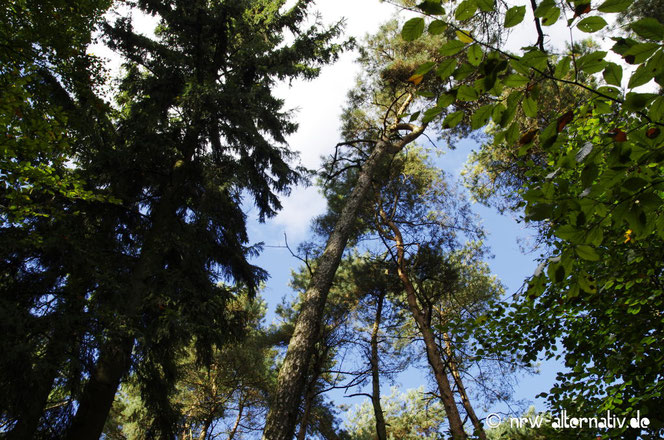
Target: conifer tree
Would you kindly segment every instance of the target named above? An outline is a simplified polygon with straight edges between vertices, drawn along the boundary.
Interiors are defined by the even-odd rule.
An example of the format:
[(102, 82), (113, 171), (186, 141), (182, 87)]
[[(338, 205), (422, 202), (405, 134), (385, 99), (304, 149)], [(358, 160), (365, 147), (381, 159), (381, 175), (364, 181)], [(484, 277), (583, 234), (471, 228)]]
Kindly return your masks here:
[[(299, 170), (291, 165), (294, 155), (285, 147), (285, 137), (297, 128), (271, 90), (277, 80), (316, 77), (321, 66), (332, 61), (343, 47), (331, 41), (340, 34), (340, 24), (325, 29), (319, 22), (304, 26), (310, 1), (300, 1), (287, 10), (283, 0), (237, 1), (137, 1), (135, 12), (157, 15), (160, 21), (155, 40), (135, 32), (128, 17), (103, 25), (103, 34), (110, 47), (124, 57), (126, 74), (114, 94), (117, 113), (84, 81), (90, 63), (62, 62), (69, 76), (47, 71), (59, 63), (37, 62), (38, 79), (49, 87), (43, 95), (46, 104), (76, 110), (65, 124), (75, 146), (76, 167), (85, 178), (82, 189), (72, 196), (77, 204), (51, 206), (49, 213), (26, 211), (23, 225), (42, 226), (43, 235), (61, 242), (50, 251), (41, 244), (31, 251), (16, 233), (16, 225), (3, 229), (3, 236), (12, 244), (5, 260), (6, 293), (31, 284), (26, 296), (12, 299), (10, 329), (15, 341), (26, 335), (32, 343), (3, 366), (3, 380), (15, 386), (35, 381), (45, 399), (55, 399), (44, 412), (44, 404), (7, 399), (2, 411), (14, 436), (26, 438), (18, 429), (27, 424), (41, 436), (63, 435), (74, 439), (99, 438), (119, 384), (132, 371), (152, 419), (147, 435), (167, 437), (175, 432), (178, 415), (170, 400), (179, 371), (175, 356), (194, 341), (199, 355), (205, 355), (213, 344), (221, 345), (240, 329), (224, 312), (228, 300), (234, 294), (219, 281), (231, 280), (253, 291), (266, 274), (246, 261), (259, 249), (248, 245), (242, 196), (257, 205), (261, 221), (281, 208), (277, 197), (300, 179)], [(76, 49), (84, 54), (95, 22), (108, 3), (50, 4), (63, 21), (72, 20), (84, 11), (80, 34), (58, 34), (70, 28), (54, 26), (47, 7), (19, 1), (2, 25), (30, 28), (21, 32), (29, 49), (48, 47), (51, 38), (59, 43), (53, 59), (64, 59), (67, 44), (81, 40)], [(52, 379), (46, 380), (42, 370), (33, 367), (33, 357), (53, 352), (59, 359), (41, 358)], [(21, 371), (26, 381), (15, 380), (8, 371)], [(12, 61), (26, 54), (4, 51)], [(17, 113), (20, 122), (37, 120), (28, 114), (24, 119)], [(3, 39), (12, 34), (3, 27)], [(35, 329), (33, 333), (21, 333), (27, 327)], [(286, 32), (294, 36), (286, 43)]]

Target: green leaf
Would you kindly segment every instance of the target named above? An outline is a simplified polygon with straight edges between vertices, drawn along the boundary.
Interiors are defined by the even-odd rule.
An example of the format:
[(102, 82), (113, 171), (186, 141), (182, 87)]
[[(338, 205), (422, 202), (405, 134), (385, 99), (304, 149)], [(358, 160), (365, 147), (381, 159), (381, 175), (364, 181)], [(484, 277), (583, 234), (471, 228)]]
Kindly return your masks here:
[(555, 0), (544, 0), (535, 10), (534, 16), (541, 19), (541, 23), (546, 26), (550, 26), (554, 24), (558, 19), (560, 15), (560, 9), (556, 5)]
[(535, 221), (541, 221), (546, 219), (551, 218), (553, 211), (553, 205), (545, 203), (539, 203), (531, 206), (528, 206), (527, 215), (528, 220)]
[(601, 245), (603, 241), (603, 232), (601, 228), (602, 227), (594, 227), (588, 234), (587, 238), (587, 242), (596, 247)]
[(518, 74), (513, 74), (509, 76), (503, 81), (503, 82), (505, 86), (510, 87), (520, 87), (526, 85), (529, 81), (530, 80), (526, 77)]
[(436, 74), (442, 79), (440, 80), (446, 81), (453, 73), (455, 69), (458, 61), (454, 58), (448, 58), (440, 63), (437, 69)]
[(630, 177), (623, 182), (622, 186), (626, 189), (632, 191), (637, 191), (641, 189), (648, 184), (648, 182), (642, 178), (638, 177)]
[(623, 55), (626, 58), (632, 55), (634, 58), (631, 64), (640, 64), (647, 60), (655, 51), (660, 48), (660, 44), (649, 42), (641, 43), (635, 44), (625, 51)]
[(570, 69), (571, 59), (569, 56), (567, 56), (563, 58), (557, 63), (554, 74), (556, 78), (562, 78), (567, 75)]
[(647, 83), (654, 77), (654, 72), (645, 64), (641, 64), (636, 70), (629, 79), (628, 88), (634, 88), (643, 85)]
[(522, 104), (522, 108), (526, 116), (533, 118), (537, 117), (537, 102), (531, 97), (527, 97), (523, 102)]
[(423, 33), (425, 25), (424, 19), (420, 17), (416, 17), (409, 20), (405, 23), (402, 29), (401, 34), (402, 38), (406, 41), (413, 41), (420, 37)]
[(434, 0), (426, 0), (416, 6), (426, 14), (435, 15), (443, 15), (445, 12), (441, 5), (440, 1)]
[[(583, 274), (578, 277), (578, 284), (581, 289), (586, 292), (593, 294), (597, 292), (597, 287), (596, 283), (594, 279), (588, 275)], [(578, 247), (577, 249), (577, 254), (579, 254)], [(589, 261), (598, 261), (592, 259)], [(592, 248), (590, 248), (593, 252)], [(597, 259), (599, 259), (599, 255), (598, 257)]]
[(416, 95), (421, 96), (427, 98), (431, 98), (435, 97), (435, 93), (425, 90), (418, 90), (417, 92), (416, 90)]
[(610, 13), (615, 13), (624, 11), (632, 4), (633, 0), (607, 0), (601, 4), (598, 8), (599, 12)]
[(462, 81), (471, 75), (476, 72), (476, 68), (470, 64), (465, 62), (458, 67), (454, 74), (454, 78), (458, 81)]
[(664, 26), (659, 21), (655, 19), (650, 17), (646, 17), (639, 20), (635, 22), (630, 24), (630, 27), (636, 34), (645, 39), (657, 41), (660, 41), (664, 39)]
[(556, 236), (564, 240), (568, 241), (572, 243), (578, 243), (583, 242), (584, 232), (576, 229), (574, 226), (568, 225), (563, 225), (556, 230), (555, 233)]
[(491, 115), (494, 106), (493, 104), (489, 104), (481, 107), (476, 110), (473, 114), (471, 118), (471, 128), (474, 130), (478, 129), (486, 125)]
[(623, 106), (625, 109), (633, 111), (640, 111), (650, 103), (658, 95), (654, 94), (643, 94), (631, 92), (626, 95), (626, 97)]
[(505, 15), (504, 23), (504, 27), (507, 28), (513, 27), (517, 25), (523, 21), (525, 15), (526, 7), (524, 6), (515, 6), (508, 9)]
[(500, 121), (500, 126), (504, 127), (511, 122), (515, 115), (519, 104), (521, 101), (523, 96), (523, 92), (513, 92), (508, 96), (507, 103), (507, 108), (505, 112), (504, 112)]
[(581, 70), (587, 73), (596, 73), (603, 70), (606, 64), (605, 58), (608, 52), (601, 51), (597, 51), (585, 55), (581, 57), (577, 60), (577, 67)]
[(478, 99), (479, 95), (477, 91), (473, 87), (466, 85), (462, 85), (458, 88), (457, 95), (457, 99), (463, 101), (473, 101)]
[(505, 138), (508, 143), (511, 144), (515, 143), (519, 137), (519, 133), (520, 131), (518, 123), (514, 122), (509, 127), (505, 132)]
[(469, 63), (474, 66), (479, 66), (482, 60), (483, 54), (481, 48), (478, 44), (473, 44), (468, 50), (467, 54), (468, 60)]
[(538, 50), (532, 50), (523, 55), (520, 61), (527, 66), (534, 68), (541, 69), (546, 67), (546, 63), (548, 59), (548, 55), (545, 53)]
[(458, 53), (465, 48), (466, 44), (458, 40), (450, 40), (442, 46), (439, 50), (440, 54), (446, 56), (450, 56), (454, 55)]
[(501, 121), (504, 113), (505, 113), (506, 109), (506, 107), (501, 103), (497, 103), (499, 104), (494, 105), (492, 112), (492, 119), (496, 124), (500, 124)]
[(464, 115), (462, 111), (456, 111), (446, 116), (443, 122), (443, 128), (452, 128), (459, 124), (462, 120)]
[(599, 261), (600, 257), (593, 247), (586, 245), (577, 245), (575, 248), (577, 255), (583, 259), (590, 261)]
[(609, 62), (606, 66), (603, 73), (604, 80), (609, 84), (620, 86), (621, 84), (623, 73), (622, 67), (615, 63)]
[(559, 262), (549, 262), (547, 269), (547, 275), (550, 280), (554, 282), (559, 282), (563, 281), (566, 275), (564, 266)]
[(437, 106), (441, 107), (446, 108), (453, 103), (455, 99), (455, 95), (451, 93), (446, 93), (442, 95), (441, 95), (438, 100), (437, 102)]
[(547, 13), (542, 19), (541, 21), (542, 25), (547, 26), (551, 26), (555, 24), (558, 20), (560, 16), (561, 12), (561, 8), (555, 7), (548, 11)]
[(413, 74), (414, 75), (423, 75), (427, 73), (433, 69), (436, 65), (436, 63), (434, 62), (427, 62), (419, 66)]
[(516, 72), (520, 74), (525, 76), (529, 76), (532, 73), (529, 67), (523, 62), (519, 59), (510, 59), (508, 63)]
[(446, 23), (440, 20), (435, 20), (430, 23), (428, 30), (429, 34), (434, 35), (439, 35), (443, 33), (447, 27)]
[(649, 117), (655, 121), (661, 121), (664, 117), (664, 97), (660, 96), (654, 100), (650, 108), (648, 113)]
[(581, 174), (581, 179), (583, 188), (586, 188), (590, 186), (598, 175), (599, 171), (597, 166), (594, 162), (590, 162), (583, 170)]
[(425, 111), (422, 119), (422, 123), (427, 123), (431, 121), (444, 111), (444, 107), (439, 107), (437, 106), (432, 108)]
[(480, 10), (484, 12), (492, 12), (495, 8), (495, 4), (494, 0), (477, 0), (477, 4), (478, 4)]
[(552, 8), (556, 7), (556, 4), (554, 0), (543, 0), (537, 7), (534, 12), (534, 16), (540, 18), (544, 17)]
[(458, 6), (455, 11), (455, 19), (459, 21), (464, 21), (468, 19), (473, 17), (477, 9), (477, 4), (475, 0), (463, 0)]
[(654, 76), (658, 76), (664, 72), (664, 50), (660, 48), (647, 62), (647, 68), (652, 72)]
[(588, 33), (592, 33), (598, 31), (608, 25), (605, 19), (599, 16), (592, 16), (583, 19), (577, 24), (577, 28), (583, 32)]
[(638, 43), (634, 40), (629, 38), (615, 37), (611, 39), (616, 42), (611, 50), (616, 53), (624, 56), (625, 52)]

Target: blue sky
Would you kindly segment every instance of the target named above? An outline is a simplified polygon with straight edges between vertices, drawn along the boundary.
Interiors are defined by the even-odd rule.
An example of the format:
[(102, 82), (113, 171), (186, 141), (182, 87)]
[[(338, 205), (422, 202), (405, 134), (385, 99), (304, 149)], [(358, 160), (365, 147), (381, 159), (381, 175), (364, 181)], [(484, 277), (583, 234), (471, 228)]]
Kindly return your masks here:
[[(299, 151), (301, 164), (314, 170), (320, 166), (320, 157), (331, 153), (339, 138), (339, 117), (348, 90), (354, 86), (356, 76), (361, 72), (354, 62), (357, 52), (343, 54), (334, 65), (323, 68), (321, 76), (312, 82), (295, 81), (291, 84), (280, 84), (275, 93), (285, 100), (287, 108), (295, 110), (295, 118), (301, 128), (287, 140), (290, 148)], [(268, 271), (271, 276), (262, 294), (269, 306), (268, 323), (274, 318), (273, 309), (285, 298), (292, 298), (293, 293), (288, 286), (291, 272), (301, 263), (284, 248), (284, 234), (287, 234), (291, 248), (296, 249), (298, 244), (307, 238), (311, 219), (325, 210), (325, 203), (315, 187), (296, 187), (290, 196), (282, 199), (284, 208), (277, 216), (263, 224), (257, 222), (254, 210), (248, 208), (250, 238), (253, 243), (264, 242), (265, 247), (262, 253), (254, 262)], [(535, 269), (537, 254), (522, 254), (517, 239), (530, 235), (513, 217), (500, 215), (493, 209), (475, 204), (474, 208), (488, 234), (486, 242), (494, 256), (489, 262), (491, 268), (506, 287), (507, 294), (514, 293)], [(394, 6), (375, 0), (319, 0), (315, 8), (324, 22), (330, 24), (344, 18), (346, 22), (346, 35), (355, 37), (360, 41), (368, 33), (375, 32), (380, 24), (388, 20), (398, 12)], [(543, 365), (541, 375), (522, 378), (515, 394), (515, 399), (533, 400), (535, 395), (550, 388), (559, 365), (550, 363)], [(451, 151), (441, 144), (437, 147), (446, 152), (435, 162), (451, 176), (457, 177), (470, 151), (478, 146), (471, 141), (461, 141), (456, 150)], [(428, 383), (428, 370), (408, 370), (400, 376), (398, 385), (404, 388), (415, 388)], [(134, 12), (133, 19), (135, 28), (148, 36), (152, 36), (156, 19)], [(111, 72), (118, 75), (121, 60), (100, 43), (92, 47), (91, 51), (108, 59)], [(507, 43), (514, 50), (528, 42), (532, 37), (528, 30), (516, 27)], [(336, 403), (359, 403), (360, 399), (345, 399), (340, 392), (332, 395)], [(385, 384), (384, 395), (390, 394), (389, 384)], [(548, 31), (553, 35), (560, 31), (568, 32), (564, 29)], [(492, 407), (488, 412), (506, 410)], [(120, 7), (119, 14), (127, 13)], [(540, 401), (536, 407), (543, 409)]]
[[(289, 139), (290, 148), (300, 151), (302, 165), (315, 169), (320, 165), (320, 156), (330, 154), (339, 139), (339, 116), (348, 90), (353, 87), (360, 68), (354, 64), (355, 53), (347, 53), (334, 65), (324, 68), (319, 79), (309, 82), (294, 82), (291, 86), (283, 85), (276, 92), (286, 100), (286, 107), (297, 109), (296, 119), (300, 124), (300, 130)], [(284, 233), (288, 236), (289, 245), (294, 251), (301, 241), (307, 239), (310, 219), (325, 211), (325, 203), (315, 187), (296, 187), (291, 196), (283, 199), (284, 208), (277, 217), (261, 225), (256, 222), (253, 210), (249, 209), (249, 231), (252, 242), (263, 242), (266, 246), (260, 257), (254, 261), (270, 273), (270, 278), (262, 294), (269, 306), (268, 323), (274, 318), (273, 309), (285, 298), (292, 298), (293, 293), (288, 286), (291, 272), (299, 267), (300, 263), (284, 246)], [(475, 204), (474, 208), (488, 234), (486, 242), (494, 256), (489, 262), (491, 269), (505, 286), (507, 295), (516, 292), (521, 286), (525, 278), (533, 273), (536, 267), (537, 253), (524, 254), (520, 248), (518, 239), (528, 239), (531, 233), (511, 215), (500, 215), (494, 209)], [(360, 39), (367, 33), (375, 31), (380, 24), (395, 14), (395, 7), (374, 0), (353, 1), (339, 0), (335, 2), (321, 1), (317, 7), (326, 22), (332, 22), (343, 16), (347, 16), (347, 34)], [(544, 363), (540, 375), (522, 377), (513, 398), (533, 401), (538, 409), (544, 409), (543, 402), (534, 400), (534, 396), (550, 388), (560, 365), (553, 363)], [(453, 178), (457, 178), (470, 152), (479, 146), (472, 141), (466, 140), (459, 142), (456, 150), (449, 150), (443, 145), (437, 145), (445, 153), (435, 162)], [(400, 376), (398, 385), (404, 388), (415, 388), (429, 383), (427, 370), (409, 370)], [(336, 403), (351, 404), (360, 402), (363, 398), (345, 399), (339, 391), (331, 395)], [(497, 406), (486, 412), (506, 411), (505, 406)], [(389, 384), (385, 384), (384, 395), (390, 394)]]
[[(355, 78), (360, 72), (354, 61), (357, 53), (345, 53), (335, 65), (325, 67), (320, 77), (312, 82), (295, 81), (291, 84), (281, 84), (275, 92), (285, 100), (287, 108), (296, 110), (295, 117), (300, 126), (299, 131), (288, 139), (290, 148), (299, 151), (302, 165), (312, 169), (318, 168), (321, 156), (330, 154), (338, 141), (339, 117), (347, 92), (355, 83)], [(268, 322), (274, 318), (273, 309), (285, 298), (292, 298), (293, 293), (288, 286), (291, 273), (301, 263), (284, 247), (284, 234), (288, 235), (289, 243), (293, 249), (308, 236), (310, 219), (325, 211), (325, 202), (314, 187), (297, 187), (290, 196), (282, 199), (284, 209), (274, 218), (263, 224), (257, 222), (254, 210), (248, 208), (250, 238), (253, 243), (262, 242), (266, 245), (261, 255), (254, 262), (268, 271), (271, 276), (262, 293), (270, 308)], [(534, 253), (525, 254), (521, 251), (518, 240), (529, 237), (530, 233), (510, 215), (500, 215), (493, 209), (474, 204), (474, 210), (479, 216), (488, 235), (486, 241), (494, 257), (489, 262), (491, 269), (505, 286), (508, 295), (518, 290), (526, 277), (534, 272), (538, 255)], [(323, 21), (329, 24), (346, 18), (346, 35), (361, 40), (363, 36), (376, 31), (379, 25), (394, 16), (398, 11), (394, 6), (375, 0), (319, 0), (314, 8), (319, 11)], [(542, 374), (521, 378), (513, 398), (534, 401), (534, 396), (549, 389), (562, 365), (550, 361), (542, 365)], [(468, 155), (477, 145), (468, 140), (460, 142), (456, 150), (451, 151), (442, 144), (437, 147), (446, 153), (435, 162), (451, 176), (457, 177)], [(528, 10), (528, 16), (521, 25), (513, 29), (507, 40), (507, 49), (514, 50), (533, 43), (534, 36), (528, 25), (532, 18)], [(548, 36), (545, 42), (559, 48), (572, 38), (580, 40), (580, 34), (570, 34), (562, 19), (557, 25), (546, 29)], [(416, 388), (427, 383), (428, 370), (410, 371), (400, 376), (400, 385), (404, 388)], [(134, 12), (134, 28), (152, 37), (156, 19)], [(102, 45), (92, 46), (91, 51), (108, 59), (111, 74), (119, 74), (120, 59)], [(356, 403), (347, 401), (339, 392), (334, 395), (335, 403)], [(505, 411), (497, 406), (480, 415), (495, 411)], [(537, 409), (544, 409), (543, 402), (536, 401)], [(119, 14), (125, 14), (127, 8), (119, 7)], [(382, 393), (389, 394), (388, 383)]]

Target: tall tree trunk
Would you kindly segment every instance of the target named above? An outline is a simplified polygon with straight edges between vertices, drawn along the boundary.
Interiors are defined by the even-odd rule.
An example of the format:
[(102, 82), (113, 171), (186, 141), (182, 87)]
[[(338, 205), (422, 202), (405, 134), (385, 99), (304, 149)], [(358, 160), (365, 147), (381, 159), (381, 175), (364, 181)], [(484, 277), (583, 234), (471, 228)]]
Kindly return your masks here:
[[(324, 252), (317, 261), (318, 265), (312, 277), (303, 301), (288, 348), (286, 356), (279, 372), (277, 389), (268, 412), (263, 440), (292, 440), (296, 427), (298, 410), (304, 388), (310, 360), (319, 335), (319, 331), (329, 290), (351, 232), (357, 214), (371, 186), (373, 177), (381, 161), (389, 153), (396, 153), (423, 133), (426, 126), (416, 127), (409, 124), (395, 123), (387, 132), (383, 139), (379, 141), (363, 166), (355, 186), (344, 206), (332, 232), (328, 238)], [(397, 130), (411, 130), (408, 134), (396, 143), (389, 142), (389, 136), (396, 134)], [(404, 113), (413, 96), (411, 93), (398, 113), (400, 115)]]
[[(152, 227), (146, 235), (141, 254), (132, 274), (127, 291), (128, 293), (118, 311), (120, 315), (117, 322), (110, 323), (109, 330), (111, 334), (100, 346), (98, 360), (79, 400), (79, 406), (66, 435), (66, 440), (98, 440), (102, 433), (104, 425), (123, 376), (131, 369), (131, 356), (134, 345), (134, 336), (127, 334), (127, 328), (131, 329), (135, 326), (143, 300), (150, 288), (150, 278), (161, 269), (162, 257), (165, 251), (163, 243), (163, 239), (172, 224), (178, 222), (175, 213), (175, 204), (172, 198), (174, 184), (168, 184), (164, 189), (165, 193), (154, 207), (151, 215)], [(181, 175), (182, 171), (177, 171), (176, 165), (174, 175)], [(174, 176), (174, 181), (179, 182)]]
[(134, 342), (133, 337), (123, 336), (125, 337), (111, 337), (102, 345), (94, 371), (85, 386), (82, 395), (79, 400), (79, 408), (69, 429), (66, 438), (72, 440), (100, 439), (103, 428), (121, 380), (128, 370), (131, 362), (131, 353)]
[(263, 440), (292, 440), (297, 422), (297, 414), (305, 383), (310, 360), (316, 343), (326, 301), (336, 271), (347, 243), (358, 212), (369, 190), (374, 175), (383, 158), (389, 153), (396, 153), (423, 133), (426, 126), (414, 127), (407, 124), (396, 124), (388, 134), (393, 134), (399, 129), (412, 131), (395, 144), (391, 143), (388, 136), (378, 142), (360, 172), (357, 182), (344, 206), (320, 258), (305, 295), (288, 348), (284, 362), (279, 371), (277, 389), (268, 413), (263, 436)]
[(392, 239), (396, 242), (397, 258), (397, 272), (406, 292), (407, 302), (410, 310), (423, 337), (426, 349), (428, 362), (432, 368), (449, 423), (452, 436), (454, 440), (466, 440), (467, 436), (464, 430), (463, 425), (446, 372), (446, 367), (436, 343), (434, 335), (427, 321), (426, 316), (417, 303), (416, 293), (405, 266), (405, 252), (403, 238), (398, 227), (387, 215), (379, 204), (379, 213), (383, 223), (391, 230), (394, 235)]
[(306, 440), (306, 435), (307, 429), (309, 422), (309, 418), (311, 407), (312, 401), (312, 397), (310, 392), (308, 392), (305, 397), (304, 407), (303, 414), (301, 419), (297, 436), (297, 440)]
[(487, 440), (486, 434), (481, 423), (472, 406), (461, 377), (458, 367), (458, 365), (454, 357), (454, 353), (449, 335), (445, 332), (443, 335), (443, 339), (448, 360), (448, 365), (453, 377), (464, 408), (475, 429), (475, 434), (482, 440)]
[(382, 312), (385, 295), (382, 291), (378, 298), (374, 323), (371, 336), (371, 360), (372, 382), (372, 401), (376, 425), (376, 431), (378, 440), (387, 440), (387, 433), (383, 410), (381, 405), (379, 359), (378, 342), (380, 325), (382, 317)]
[[(313, 401), (316, 396), (316, 385), (321, 375), (321, 372), (324, 364), (327, 359), (329, 351), (329, 346), (326, 344), (321, 351), (315, 353), (315, 359), (310, 379), (306, 387), (303, 415), (300, 421), (300, 426), (297, 437), (298, 440), (306, 440), (306, 433), (309, 423)], [(321, 337), (321, 341), (325, 341), (325, 337)]]

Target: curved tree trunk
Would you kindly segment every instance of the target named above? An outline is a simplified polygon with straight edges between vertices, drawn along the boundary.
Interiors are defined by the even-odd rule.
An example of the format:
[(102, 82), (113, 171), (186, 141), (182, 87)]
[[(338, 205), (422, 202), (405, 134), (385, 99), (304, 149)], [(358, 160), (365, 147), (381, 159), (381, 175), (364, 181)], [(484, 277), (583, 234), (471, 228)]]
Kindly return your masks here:
[(457, 363), (454, 358), (454, 354), (451, 343), (451, 339), (447, 333), (443, 333), (443, 340), (445, 344), (445, 349), (448, 360), (448, 365), (453, 377), (464, 408), (474, 427), (476, 435), (482, 440), (487, 440), (486, 434), (480, 421), (473, 408), (467, 393), (460, 374)]
[(244, 404), (243, 403), (242, 398), (240, 398), (239, 403), (238, 414), (232, 429), (230, 433), (229, 432), (228, 440), (233, 440), (239, 428), (243, 413), (244, 408)]
[[(346, 202), (332, 232), (328, 238), (324, 252), (318, 260), (318, 265), (312, 277), (303, 301), (288, 348), (284, 362), (279, 372), (277, 389), (268, 413), (263, 438), (265, 440), (292, 440), (297, 422), (297, 415), (304, 388), (310, 360), (318, 337), (327, 296), (357, 215), (371, 186), (373, 177), (381, 161), (389, 153), (396, 153), (423, 133), (426, 126), (416, 127), (409, 124), (401, 124), (397, 123), (390, 128), (384, 138), (379, 141), (361, 169), (357, 182)], [(389, 135), (395, 135), (398, 130), (411, 130), (408, 134), (395, 144), (389, 142)], [(411, 93), (397, 114), (402, 115), (413, 98)]]
[(380, 325), (382, 317), (382, 312), (385, 295), (382, 291), (378, 298), (374, 323), (371, 336), (371, 360), (372, 382), (372, 401), (376, 425), (376, 432), (378, 440), (387, 440), (387, 433), (383, 410), (381, 405), (379, 360), (378, 341)]
[(448, 419), (453, 440), (466, 440), (467, 436), (464, 430), (463, 425), (446, 372), (446, 367), (436, 343), (434, 335), (428, 324), (425, 314), (417, 303), (416, 293), (405, 266), (405, 254), (403, 238), (398, 227), (387, 215), (379, 205), (379, 213), (382, 221), (391, 231), (394, 235), (392, 239), (396, 242), (397, 256), (397, 272), (406, 292), (408, 306), (424, 339), (428, 361), (432, 369)]

